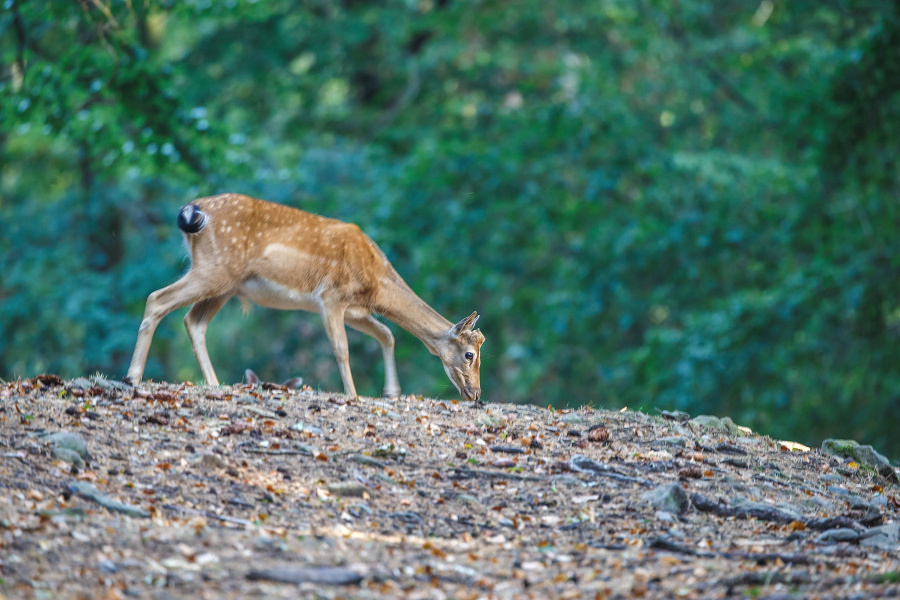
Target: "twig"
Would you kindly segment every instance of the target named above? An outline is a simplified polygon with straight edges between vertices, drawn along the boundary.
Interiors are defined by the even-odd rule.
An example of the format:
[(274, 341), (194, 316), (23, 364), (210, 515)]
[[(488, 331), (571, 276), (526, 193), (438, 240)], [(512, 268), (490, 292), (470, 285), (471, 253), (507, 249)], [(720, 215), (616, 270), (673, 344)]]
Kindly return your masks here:
[(407, 85), (402, 93), (383, 116), (376, 127), (376, 131), (370, 141), (374, 141), (379, 137), (390, 127), (401, 111), (407, 107), (417, 97), (420, 87), (420, 77), (418, 63), (415, 59), (410, 59), (407, 65)]
[(711, 512), (719, 516), (745, 518), (754, 518), (766, 521), (771, 521), (779, 523), (789, 523), (795, 520), (793, 516), (785, 512), (775, 508), (733, 508), (723, 504), (713, 501), (698, 493), (696, 493), (691, 496), (692, 505), (698, 510), (702, 512)]
[[(702, 512), (711, 512), (719, 516), (742, 518), (751, 518), (785, 524), (798, 520), (794, 515), (773, 507), (769, 508), (756, 507), (746, 508), (741, 507), (735, 508), (713, 501), (698, 493), (691, 495), (691, 502), (696, 509)], [(847, 517), (840, 516), (829, 518), (813, 518), (803, 521), (804, 526), (808, 529), (819, 531), (837, 528), (849, 528), (860, 532), (867, 529), (857, 521)]]
[(805, 486), (793, 481), (789, 482), (758, 474), (754, 474), (753, 478), (757, 480), (763, 481), (788, 488), (800, 490), (809, 493), (824, 496), (829, 496), (821, 490), (814, 489), (807, 486)]
[(474, 469), (454, 468), (450, 477), (459, 479), (468, 478), (475, 478), (482, 477), (496, 479), (509, 479), (523, 481), (543, 481), (544, 478), (536, 476), (526, 475), (515, 473)]
[(25, 70), (26, 68), (24, 55), (27, 43), (26, 32), (24, 24), (19, 8), (19, 2), (22, 0), (14, 0), (12, 4), (13, 16), (13, 24), (16, 34), (17, 46), (15, 64), (19, 79), (18, 86), (16, 83), (15, 74), (13, 78), (13, 86), (16, 91), (21, 88), (24, 82)]
[(243, 449), (244, 452), (256, 454), (279, 455), (299, 455), (312, 456), (313, 454), (311, 451), (303, 449), (303, 450), (282, 449), (276, 450), (252, 449)]
[(24, 463), (28, 464), (25, 453), (21, 451), (16, 452), (12, 452), (0, 454), (0, 457), (7, 458), (14, 458), (18, 459)]
[[(759, 111), (755, 105), (743, 95), (729, 79), (703, 58), (698, 57), (688, 59), (707, 75), (705, 76), (721, 89), (727, 97), (743, 110), (753, 115), (758, 115)], [(672, 16), (669, 17), (668, 24), (663, 27), (669, 34), (682, 48), (686, 53), (690, 54), (692, 49), (685, 33), (680, 26), (672, 22)]]
[(101, 12), (114, 27), (118, 28), (119, 26), (118, 22), (112, 14), (108, 7), (101, 4), (99, 0), (90, 0), (93, 5)]
[(777, 583), (790, 584), (808, 584), (813, 582), (812, 576), (806, 572), (747, 572), (727, 579), (719, 583), (725, 586), (730, 590), (735, 586), (744, 585), (769, 585)]
[(786, 564), (805, 565), (816, 564), (821, 561), (807, 555), (783, 553), (765, 553), (729, 552), (703, 552), (665, 537), (658, 537), (651, 540), (648, 545), (650, 548), (705, 558), (712, 558), (719, 557), (740, 560), (751, 560), (761, 564), (771, 562), (780, 561)]

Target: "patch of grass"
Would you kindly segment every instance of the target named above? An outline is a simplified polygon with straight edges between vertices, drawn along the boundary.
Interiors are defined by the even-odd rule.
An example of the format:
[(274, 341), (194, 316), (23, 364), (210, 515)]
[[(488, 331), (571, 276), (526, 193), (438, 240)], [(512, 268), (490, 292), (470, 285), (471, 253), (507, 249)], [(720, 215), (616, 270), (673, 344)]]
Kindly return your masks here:
[(882, 584), (891, 584), (900, 583), (900, 570), (872, 575), (870, 580), (875, 583)]

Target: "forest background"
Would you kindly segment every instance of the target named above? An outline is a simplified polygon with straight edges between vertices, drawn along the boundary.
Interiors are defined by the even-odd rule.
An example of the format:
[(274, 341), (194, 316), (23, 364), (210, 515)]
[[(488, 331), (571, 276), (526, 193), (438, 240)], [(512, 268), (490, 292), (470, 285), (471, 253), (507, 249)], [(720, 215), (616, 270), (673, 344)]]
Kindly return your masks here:
[[(50, 372), (69, 377), (95, 372), (124, 376), (148, 293), (178, 278), (189, 266), (175, 219), (178, 207), (198, 196), (227, 191), (242, 192), (357, 223), (376, 240), (411, 286), (451, 321), (482, 312), (484, 397), (490, 401), (662, 409), (726, 415), (761, 432), (815, 444), (824, 437), (853, 437), (900, 458), (900, 269), (898, 225), (900, 102), (900, 5), (881, 1), (500, 0), (3, 0), (0, 27), (0, 375), (8, 379)], [(208, 345), (221, 380), (238, 382), (248, 367), (270, 381), (301, 375), (316, 388), (340, 390), (338, 373), (318, 316), (259, 309), (244, 317), (233, 301), (211, 322)], [(179, 312), (165, 319), (154, 340), (145, 376), (165, 380), (200, 380)], [(455, 397), (438, 363), (417, 340), (395, 328), (400, 382), (406, 392)], [(383, 374), (378, 343), (351, 332), (351, 359), (360, 394), (379, 394)]]

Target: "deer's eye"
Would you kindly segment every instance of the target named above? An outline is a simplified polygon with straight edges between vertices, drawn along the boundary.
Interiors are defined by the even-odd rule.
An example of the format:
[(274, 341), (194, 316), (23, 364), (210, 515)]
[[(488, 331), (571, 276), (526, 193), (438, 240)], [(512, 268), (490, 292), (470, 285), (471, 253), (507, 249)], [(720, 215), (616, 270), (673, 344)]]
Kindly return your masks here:
[(470, 352), (466, 352), (465, 355), (464, 354), (466, 360), (470, 361), (474, 359), (474, 353)]

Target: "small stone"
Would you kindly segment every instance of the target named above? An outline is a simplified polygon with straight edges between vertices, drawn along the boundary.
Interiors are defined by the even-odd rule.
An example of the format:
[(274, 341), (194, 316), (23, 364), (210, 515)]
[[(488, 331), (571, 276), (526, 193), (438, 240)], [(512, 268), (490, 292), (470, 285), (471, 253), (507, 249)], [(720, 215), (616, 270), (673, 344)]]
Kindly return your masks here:
[(826, 544), (842, 542), (856, 542), (860, 540), (860, 533), (852, 529), (844, 528), (839, 528), (835, 529), (829, 529), (820, 534), (816, 539), (816, 543)]
[(369, 515), (373, 515), (374, 513), (373, 509), (369, 505), (365, 503), (355, 503), (348, 506), (347, 510), (353, 517), (357, 518), (364, 514)]
[(263, 418), (270, 419), (276, 419), (280, 417), (274, 412), (254, 406), (248, 406), (245, 410), (258, 416)]
[(161, 560), (161, 564), (168, 570), (186, 571), (200, 571), (200, 566), (181, 557), (172, 557)]
[(94, 384), (102, 389), (107, 390), (126, 392), (130, 392), (132, 390), (132, 386), (119, 381), (109, 380), (102, 376), (98, 375), (92, 378)]
[(776, 507), (780, 512), (786, 513), (792, 516), (796, 517), (797, 520), (803, 520), (803, 513), (802, 509), (798, 506), (794, 504), (787, 502), (777, 502)]
[(336, 496), (343, 497), (365, 497), (366, 495), (370, 495), (370, 490), (361, 484), (351, 483), (340, 483), (327, 485), (326, 488), (330, 492)]
[(209, 552), (205, 552), (195, 556), (193, 561), (198, 565), (203, 566), (220, 562), (218, 555)]
[(501, 415), (493, 414), (489, 412), (485, 412), (478, 415), (475, 420), (475, 424), (480, 427), (495, 428), (499, 428), (506, 425), (506, 419)]
[(688, 424), (697, 425), (710, 428), (722, 430), (732, 434), (737, 434), (742, 433), (740, 430), (729, 417), (721, 418), (709, 415), (700, 415), (690, 420)]
[(115, 563), (107, 559), (102, 559), (98, 561), (97, 567), (100, 573), (107, 574), (114, 574), (118, 572), (119, 568)]
[(374, 478), (384, 483), (393, 486), (397, 483), (390, 477), (381, 473), (375, 473)]
[(95, 487), (87, 482), (79, 481), (72, 481), (67, 484), (68, 489), (74, 494), (97, 503), (109, 509), (132, 517), (145, 518), (149, 518), (151, 513), (138, 507), (119, 502), (102, 493)]
[(662, 485), (650, 491), (643, 493), (641, 497), (645, 500), (650, 502), (652, 506), (658, 510), (676, 514), (682, 514), (686, 512), (690, 504), (687, 494), (682, 486), (676, 483)]
[(852, 459), (862, 466), (873, 469), (886, 478), (894, 482), (900, 482), (894, 469), (887, 458), (879, 453), (870, 445), (861, 445), (854, 440), (840, 439), (825, 439), (822, 444), (822, 452), (829, 455)]
[(724, 429), (721, 419), (717, 417), (709, 415), (699, 415), (690, 420), (690, 424), (719, 429)]
[(677, 410), (673, 411), (663, 410), (659, 412), (664, 418), (675, 421), (680, 422), (686, 422), (691, 418), (689, 413), (683, 411)]
[(651, 447), (658, 448), (669, 446), (676, 447), (685, 447), (688, 441), (685, 437), (675, 436), (666, 437), (660, 438), (652, 442)]
[(573, 475), (567, 474), (560, 475), (554, 475), (551, 479), (555, 485), (578, 486), (579, 488), (582, 484), (581, 480)]
[(860, 496), (854, 495), (850, 495), (846, 500), (848, 503), (851, 509), (867, 510), (870, 508), (874, 507), (874, 505), (865, 499)]
[(672, 523), (676, 521), (675, 517), (672, 513), (663, 510), (659, 510), (655, 513), (655, 517), (658, 521), (666, 523)]
[(585, 421), (581, 416), (576, 413), (572, 412), (563, 415), (560, 420), (562, 422), (571, 425), (576, 425), (583, 424)]
[(384, 466), (382, 462), (374, 458), (367, 456), (359, 454), (354, 454), (349, 457), (349, 460), (358, 464), (375, 467), (380, 467)]
[(319, 454), (319, 450), (314, 446), (302, 443), (298, 443), (294, 445), (293, 449), (301, 454), (309, 456), (315, 456)]
[(85, 468), (85, 463), (81, 456), (75, 451), (67, 448), (55, 447), (51, 451), (51, 457), (55, 459), (64, 461), (80, 469)]
[(398, 448), (393, 445), (395, 444), (388, 444), (381, 446), (372, 452), (372, 456), (381, 458), (400, 459), (406, 456), (406, 452), (405, 448)]
[(80, 457), (86, 461), (92, 461), (92, 456), (88, 449), (87, 444), (83, 437), (79, 434), (62, 431), (47, 435), (43, 439), (44, 442), (48, 442), (55, 448), (64, 448), (76, 452)]
[(457, 500), (466, 504), (477, 505), (481, 504), (481, 501), (471, 495), (462, 493), (456, 496), (456, 500)]
[(892, 523), (869, 529), (862, 537), (859, 543), (863, 546), (883, 551), (894, 552), (898, 551), (898, 543), (900, 543), (900, 523)]
[(306, 432), (310, 433), (314, 435), (323, 435), (324, 431), (320, 428), (312, 425), (307, 424), (301, 421), (290, 426), (289, 429), (296, 431)]
[(839, 486), (827, 485), (825, 490), (834, 494), (845, 496), (849, 496), (849, 491)]
[(75, 379), (69, 384), (69, 388), (76, 390), (85, 391), (91, 389), (93, 385), (91, 381), (85, 378), (80, 377)]
[(204, 453), (199, 458), (194, 461), (195, 465), (205, 468), (220, 469), (218, 468), (224, 469), (228, 467), (227, 462), (218, 455), (211, 453)]
[(168, 571), (164, 566), (152, 558), (148, 558), (146, 565), (145, 563), (144, 569), (149, 573), (159, 575), (166, 575)]

